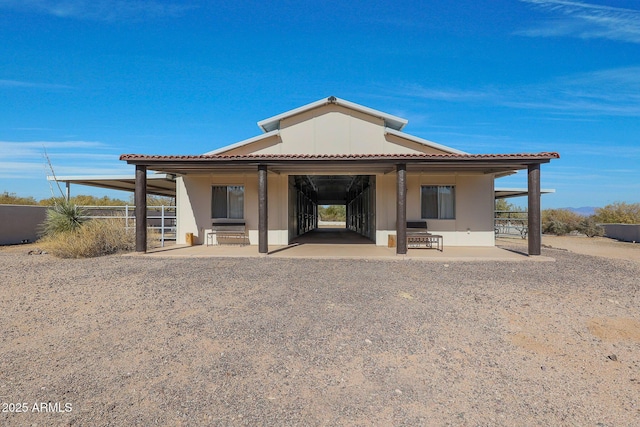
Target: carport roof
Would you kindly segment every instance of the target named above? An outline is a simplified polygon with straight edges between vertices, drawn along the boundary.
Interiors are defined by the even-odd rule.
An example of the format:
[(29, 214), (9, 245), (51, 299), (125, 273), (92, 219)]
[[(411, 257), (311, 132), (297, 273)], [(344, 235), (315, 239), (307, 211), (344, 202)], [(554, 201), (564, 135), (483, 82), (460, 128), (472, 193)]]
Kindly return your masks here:
[[(495, 188), (495, 199), (502, 199), (519, 197), (528, 196), (528, 188)], [(546, 194), (555, 193), (555, 189), (540, 189), (541, 194)]]
[[(111, 175), (107, 176), (48, 176), (47, 180), (52, 181), (63, 182), (69, 184), (77, 184), (110, 189), (115, 190), (134, 191), (135, 187), (135, 175)], [(176, 192), (175, 175), (161, 173), (159, 174), (149, 174), (147, 178), (147, 193), (160, 196), (175, 197)]]

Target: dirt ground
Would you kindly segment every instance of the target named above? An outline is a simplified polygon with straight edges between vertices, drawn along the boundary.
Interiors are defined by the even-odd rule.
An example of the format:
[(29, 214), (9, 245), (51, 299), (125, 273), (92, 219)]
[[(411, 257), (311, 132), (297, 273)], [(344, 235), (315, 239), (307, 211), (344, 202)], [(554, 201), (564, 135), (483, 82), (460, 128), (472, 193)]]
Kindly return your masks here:
[[(553, 249), (562, 249), (581, 254), (617, 259), (622, 259), (640, 262), (640, 243), (623, 242), (608, 238), (602, 237), (597, 237), (591, 238), (584, 236), (560, 236), (544, 235), (542, 238), (542, 246)], [(498, 239), (498, 244), (514, 245), (513, 244), (525, 246), (527, 241), (517, 238), (506, 238)]]
[[(466, 426), (634, 426), (640, 423), (640, 264), (637, 245), (577, 238), (547, 239), (545, 235), (543, 255), (555, 258), (555, 262), (446, 262), (246, 258), (155, 258), (140, 256), (113, 256), (81, 260), (60, 260), (46, 254), (28, 255), (29, 246), (0, 247), (1, 300), (0, 308), (0, 426), (238, 425), (291, 426), (447, 425)], [(521, 250), (526, 241), (499, 241), (510, 249)]]

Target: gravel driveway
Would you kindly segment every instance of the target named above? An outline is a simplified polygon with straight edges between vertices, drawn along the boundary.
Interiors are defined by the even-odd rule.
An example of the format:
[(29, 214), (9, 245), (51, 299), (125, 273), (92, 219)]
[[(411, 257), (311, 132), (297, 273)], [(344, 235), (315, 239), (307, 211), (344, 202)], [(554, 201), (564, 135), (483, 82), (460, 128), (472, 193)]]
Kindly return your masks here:
[(3, 297), (0, 302), (0, 426), (111, 425), (239, 425), (256, 426), (324, 425), (587, 426), (631, 426), (640, 423), (640, 263), (543, 248), (543, 255), (554, 257), (557, 262), (446, 262), (286, 259), (172, 259), (112, 256), (85, 260), (60, 260), (47, 255), (26, 255), (24, 248), (0, 248), (0, 269)]

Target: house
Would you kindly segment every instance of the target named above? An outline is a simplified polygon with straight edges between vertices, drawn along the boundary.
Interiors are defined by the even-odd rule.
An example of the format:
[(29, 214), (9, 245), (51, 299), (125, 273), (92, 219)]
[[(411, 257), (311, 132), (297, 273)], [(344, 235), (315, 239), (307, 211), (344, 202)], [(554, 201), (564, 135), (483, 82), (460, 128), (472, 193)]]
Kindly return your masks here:
[[(119, 158), (136, 167), (136, 217), (144, 218), (147, 171), (151, 170), (176, 176), (177, 233), (179, 239), (192, 232), (197, 243), (203, 244), (213, 224), (242, 222), (247, 228), (250, 244), (257, 245), (260, 253), (267, 254), (269, 245), (285, 245), (316, 226), (319, 205), (339, 204), (347, 206), (347, 227), (381, 246), (387, 246), (390, 235), (396, 237), (398, 254), (406, 254), (406, 221), (425, 219), (430, 231), (443, 236), (445, 246), (491, 246), (495, 245), (494, 226), (494, 180), (522, 169), (528, 170), (529, 222), (530, 226), (529, 255), (540, 255), (540, 165), (560, 156), (556, 153), (514, 154), (470, 154), (402, 132), (408, 120), (331, 96), (259, 122), (261, 135), (200, 155), (160, 155), (124, 154)], [(141, 220), (137, 226), (137, 251), (146, 252), (146, 228)]]

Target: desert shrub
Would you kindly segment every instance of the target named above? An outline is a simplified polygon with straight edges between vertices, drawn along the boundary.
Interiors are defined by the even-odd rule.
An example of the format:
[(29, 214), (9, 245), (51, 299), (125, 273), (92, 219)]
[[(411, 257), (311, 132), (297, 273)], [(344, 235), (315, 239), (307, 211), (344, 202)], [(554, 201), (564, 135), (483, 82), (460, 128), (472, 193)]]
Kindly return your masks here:
[(543, 233), (559, 235), (565, 235), (575, 230), (579, 230), (581, 221), (585, 218), (567, 209), (548, 209), (542, 211), (542, 229)]
[(326, 221), (346, 221), (346, 206), (342, 205), (330, 205), (328, 206), (320, 206), (318, 210), (319, 215), (321, 220)]
[(527, 208), (523, 208), (514, 204), (508, 202), (504, 199), (496, 199), (494, 209), (496, 218), (511, 218), (526, 219), (528, 214), (527, 213)]
[(53, 235), (60, 233), (73, 231), (78, 229), (84, 221), (85, 212), (78, 206), (64, 199), (57, 199), (55, 203), (51, 208), (47, 209), (45, 221), (42, 226), (42, 234), (47, 235)]
[[(135, 230), (125, 228), (124, 220), (115, 218), (107, 219), (94, 219), (86, 221), (76, 229), (57, 233), (45, 236), (39, 243), (52, 255), (62, 258), (90, 258), (135, 250)], [(154, 247), (157, 241), (157, 235), (149, 232), (148, 241), (148, 247)]]
[(640, 224), (640, 203), (630, 204), (622, 202), (617, 202), (601, 208), (597, 208), (594, 217), (595, 221), (599, 223), (637, 224)]
[(10, 193), (6, 191), (0, 194), (0, 204), (26, 205), (35, 205), (37, 204), (36, 200), (32, 197), (22, 197), (15, 194), (17, 193)]
[(604, 228), (598, 224), (594, 217), (590, 216), (591, 217), (584, 218), (580, 223), (577, 230), (578, 231), (590, 237), (603, 236), (604, 234)]
[[(70, 198), (70, 202), (76, 205), (83, 206), (124, 206), (128, 202), (118, 199), (111, 198), (107, 196), (104, 196), (100, 198), (94, 196), (86, 195), (78, 195)], [(52, 206), (56, 204), (60, 199), (59, 197), (50, 197), (52, 198), (42, 199), (38, 203), (39, 205), (48, 206)]]

